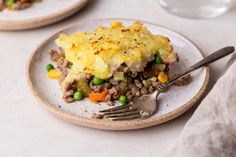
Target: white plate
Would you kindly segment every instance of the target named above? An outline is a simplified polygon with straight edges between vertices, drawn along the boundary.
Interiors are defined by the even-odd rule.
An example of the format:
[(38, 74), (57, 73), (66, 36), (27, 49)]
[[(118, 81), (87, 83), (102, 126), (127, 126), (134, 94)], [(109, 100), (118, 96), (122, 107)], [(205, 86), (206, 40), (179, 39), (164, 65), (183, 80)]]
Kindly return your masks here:
[(67, 17), (73, 14), (82, 8), (88, 1), (89, 0), (43, 0), (42, 2), (36, 3), (31, 6), (31, 7), (18, 11), (8, 11), (6, 8), (4, 11), (0, 12), (0, 30), (19, 30), (33, 28), (43, 26), (54, 23)]
[[(202, 95), (206, 88), (209, 76), (208, 68), (203, 68), (192, 73), (193, 81), (188, 85), (180, 87), (173, 86), (167, 93), (160, 95), (160, 101), (161, 101), (158, 112), (150, 118), (142, 120), (122, 121), (99, 120), (90, 118), (92, 113), (97, 112), (101, 109), (108, 107), (104, 104), (100, 105), (91, 103), (88, 99), (70, 104), (65, 103), (62, 98), (62, 93), (59, 86), (58, 81), (48, 79), (45, 69), (45, 65), (51, 62), (48, 55), (49, 50), (56, 47), (54, 41), (62, 32), (69, 33), (74, 33), (78, 31), (89, 31), (101, 25), (104, 26), (109, 26), (111, 21), (121, 21), (124, 25), (128, 25), (134, 22), (134, 20), (128, 19), (99, 19), (74, 25), (64, 30), (53, 35), (43, 42), (35, 51), (30, 59), (28, 67), (28, 77), (30, 88), (41, 103), (47, 109), (60, 117), (70, 122), (80, 125), (95, 128), (110, 130), (123, 130), (143, 128), (159, 124), (172, 119), (182, 114), (195, 104), (196, 102)], [(180, 59), (178, 66), (175, 66), (176, 72), (190, 66), (203, 58), (202, 54), (196, 46), (183, 36), (164, 27), (146, 22), (144, 24), (152, 33), (165, 35), (169, 38), (176, 52), (178, 52)], [(83, 111), (87, 110), (87, 112)]]

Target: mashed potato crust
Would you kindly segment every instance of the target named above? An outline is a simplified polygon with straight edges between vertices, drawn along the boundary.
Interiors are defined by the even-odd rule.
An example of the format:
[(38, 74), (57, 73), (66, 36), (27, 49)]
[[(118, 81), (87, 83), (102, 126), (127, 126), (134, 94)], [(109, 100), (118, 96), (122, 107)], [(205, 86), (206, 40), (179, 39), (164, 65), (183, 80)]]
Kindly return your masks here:
[(154, 35), (140, 22), (135, 22), (131, 25), (126, 27), (119, 22), (112, 22), (110, 27), (105, 27), (107, 28), (101, 26), (94, 30), (90, 32), (78, 32), (74, 34), (61, 34), (56, 41), (57, 46), (63, 49), (65, 56), (68, 61), (72, 63), (72, 66), (69, 73), (64, 81), (69, 81), (74, 79), (78, 80), (82, 73), (86, 73), (104, 79), (110, 78), (113, 74), (120, 66), (121, 64), (125, 64), (132, 72), (139, 72), (143, 70), (148, 62), (154, 60), (155, 55), (160, 55), (162, 59), (165, 63), (172, 63), (176, 61), (176, 53), (173, 52), (173, 48), (170, 44), (169, 38), (161, 35)]

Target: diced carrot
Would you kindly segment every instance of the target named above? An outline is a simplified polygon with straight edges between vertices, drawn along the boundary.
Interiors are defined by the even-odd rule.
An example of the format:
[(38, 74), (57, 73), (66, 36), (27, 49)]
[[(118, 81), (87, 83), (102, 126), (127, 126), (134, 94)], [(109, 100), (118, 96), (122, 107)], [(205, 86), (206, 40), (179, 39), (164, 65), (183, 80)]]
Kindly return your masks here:
[(105, 90), (100, 93), (95, 93), (93, 92), (89, 94), (89, 100), (93, 102), (100, 102), (105, 101), (106, 95), (107, 97), (108, 92), (109, 91)]
[(169, 66), (170, 63), (166, 61), (164, 61), (164, 64), (167, 66)]

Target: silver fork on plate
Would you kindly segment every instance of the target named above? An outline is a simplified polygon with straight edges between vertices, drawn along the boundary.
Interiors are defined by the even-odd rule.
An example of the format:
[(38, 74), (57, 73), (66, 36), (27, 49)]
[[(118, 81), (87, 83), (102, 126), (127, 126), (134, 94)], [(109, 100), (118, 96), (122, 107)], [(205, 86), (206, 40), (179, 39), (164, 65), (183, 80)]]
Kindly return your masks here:
[(160, 93), (164, 90), (169, 87), (176, 82), (176, 81), (184, 76), (189, 73), (199, 68), (207, 65), (228, 55), (234, 52), (234, 47), (225, 47), (213, 53), (182, 72), (178, 74), (174, 77), (165, 83), (160, 85), (155, 93), (157, 95), (153, 98), (153, 94), (151, 95), (147, 95), (137, 98), (136, 97), (133, 101), (126, 105), (115, 107), (109, 109), (101, 110), (100, 113), (102, 113), (105, 117), (115, 121), (122, 120), (129, 120), (138, 119), (142, 118), (143, 119), (147, 118), (151, 116), (157, 111), (158, 107), (158, 103), (157, 99)]

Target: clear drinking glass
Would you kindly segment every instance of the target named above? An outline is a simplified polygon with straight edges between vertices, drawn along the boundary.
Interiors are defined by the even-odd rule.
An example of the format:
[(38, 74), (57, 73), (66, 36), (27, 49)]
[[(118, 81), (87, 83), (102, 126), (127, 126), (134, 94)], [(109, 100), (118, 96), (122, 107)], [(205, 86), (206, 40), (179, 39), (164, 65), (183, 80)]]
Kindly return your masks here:
[(218, 16), (224, 13), (229, 10), (232, 5), (232, 0), (159, 0), (160, 5), (169, 12), (174, 14), (180, 16), (191, 18), (209, 18)]

